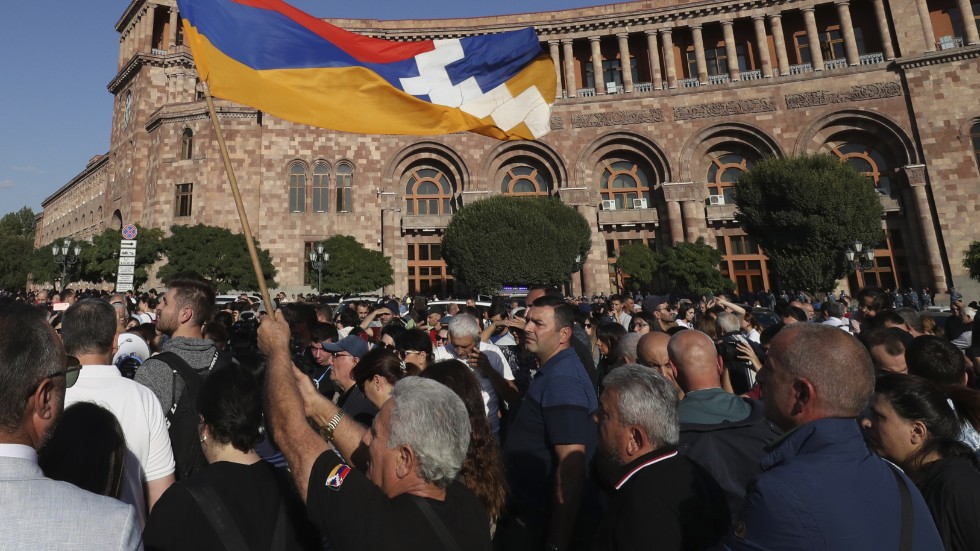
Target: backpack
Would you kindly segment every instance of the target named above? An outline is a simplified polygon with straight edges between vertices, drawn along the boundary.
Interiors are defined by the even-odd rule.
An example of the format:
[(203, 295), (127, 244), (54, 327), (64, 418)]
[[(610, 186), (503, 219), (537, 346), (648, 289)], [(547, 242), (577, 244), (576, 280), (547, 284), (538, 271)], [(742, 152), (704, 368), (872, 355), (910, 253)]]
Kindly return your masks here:
[[(203, 383), (205, 373), (220, 366), (233, 364), (228, 353), (221, 353), (216, 351), (214, 360), (207, 370), (203, 373), (197, 371), (178, 355), (172, 352), (163, 352), (153, 357), (164, 362), (173, 370), (173, 377), (171, 398), (172, 402), (166, 413), (169, 435), (176, 465), (175, 473), (177, 480), (183, 480), (189, 477), (207, 465), (201, 446), (198, 432), (199, 416), (196, 406), (197, 395)], [(183, 380), (185, 388), (177, 400), (176, 398), (176, 383), (178, 375)]]

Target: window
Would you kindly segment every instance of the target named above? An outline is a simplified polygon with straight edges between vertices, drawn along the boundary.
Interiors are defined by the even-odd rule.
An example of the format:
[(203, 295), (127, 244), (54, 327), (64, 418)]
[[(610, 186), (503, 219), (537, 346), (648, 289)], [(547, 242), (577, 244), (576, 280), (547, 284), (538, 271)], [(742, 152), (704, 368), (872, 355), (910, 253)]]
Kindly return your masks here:
[(337, 200), (337, 212), (352, 212), (352, 189), (353, 167), (345, 163), (337, 166), (337, 186), (336, 190)]
[(422, 166), (409, 171), (406, 187), (406, 206), (408, 215), (428, 215), (451, 214), (454, 191), (453, 182), (441, 170), (427, 166)]
[[(964, 23), (962, 13), (958, 7), (949, 7), (948, 12), (951, 26), (955, 35), (962, 38), (966, 37), (966, 32)], [(980, 2), (972, 2), (972, 9), (975, 21), (980, 22)]]
[(192, 210), (192, 203), (193, 183), (184, 183), (176, 185), (175, 200), (175, 204), (174, 217), (184, 217), (191, 216)]
[(634, 237), (628, 238), (609, 235), (605, 238), (608, 275), (611, 288), (620, 291), (629, 287), (628, 283), (631, 278), (629, 274), (624, 272), (616, 267), (616, 261), (620, 250), (625, 246), (631, 244), (644, 244), (656, 253), (656, 237), (651, 233), (648, 238), (638, 238)]
[(979, 169), (980, 167), (980, 122), (974, 124), (971, 128), (971, 139), (975, 157)]
[(329, 166), (323, 163), (318, 163), (314, 165), (312, 179), (312, 211), (316, 213), (324, 213), (328, 212), (328, 206), (330, 171)]
[(708, 186), (708, 192), (710, 196), (724, 196), (724, 204), (734, 204), (734, 190), (733, 186), (743, 174), (753, 167), (753, 163), (740, 150), (730, 152), (715, 152), (711, 154), (711, 161), (707, 173), (706, 179)]
[[(842, 33), (839, 26), (832, 26), (818, 33), (821, 50), (824, 60), (841, 59), (846, 59), (846, 51), (844, 45)], [(793, 36), (796, 46), (799, 63), (812, 63), (812, 59), (808, 37), (805, 31), (800, 31)], [(854, 27), (855, 41), (859, 55), (864, 55), (866, 51), (863, 40), (863, 35), (860, 27)]]
[(647, 173), (640, 165), (630, 160), (606, 159), (600, 163), (601, 172), (599, 184), (601, 199), (615, 201), (616, 209), (633, 209), (633, 199), (647, 199), (648, 206), (652, 206), (650, 194), (650, 186)]
[(301, 163), (293, 163), (289, 169), (289, 208), (291, 213), (305, 213), (306, 184), (306, 171), (305, 166)]
[[(708, 76), (729, 75), (729, 70), (727, 51), (725, 47), (717, 47), (715, 48), (705, 48), (705, 56), (706, 68)], [(745, 51), (745, 46), (740, 44), (736, 46), (736, 53), (739, 71), (743, 72), (749, 70), (748, 61)], [(688, 73), (692, 78), (698, 75), (695, 52), (692, 49), (686, 52), (688, 68)]]
[(516, 196), (548, 196), (550, 187), (541, 170), (528, 164), (515, 164), (507, 168), (501, 182), (501, 191), (503, 194)]
[(192, 158), (193, 152), (193, 133), (191, 129), (185, 128), (182, 133), (181, 144), (180, 160), (188, 160)]
[(868, 177), (882, 194), (891, 194), (889, 171), (891, 167), (883, 155), (872, 147), (861, 143), (845, 142), (832, 148), (833, 153), (837, 155), (841, 160), (847, 162), (856, 168), (858, 172)]
[[(603, 68), (603, 79), (606, 84), (613, 83), (618, 87), (623, 86), (623, 75), (621, 63), (619, 59), (614, 59), (610, 60), (603, 60), (602, 64)], [(586, 88), (595, 88), (594, 67), (590, 61), (585, 64), (585, 76)], [(639, 81), (637, 65), (635, 58), (631, 58), (631, 74), (634, 83)]]
[(127, 128), (132, 116), (132, 112), (133, 100), (131, 91), (127, 91), (125, 96), (124, 103), (123, 128)]
[(760, 292), (769, 288), (767, 259), (755, 241), (738, 230), (738, 234), (720, 235), (716, 237), (716, 248), (721, 253), (722, 258), (719, 268), (723, 276), (728, 278), (735, 282), (738, 292), (743, 293)]
[(409, 295), (427, 295), (436, 294), (443, 296), (449, 291), (453, 277), (449, 275), (447, 266), (441, 257), (441, 243), (408, 243), (407, 248), (407, 259)]

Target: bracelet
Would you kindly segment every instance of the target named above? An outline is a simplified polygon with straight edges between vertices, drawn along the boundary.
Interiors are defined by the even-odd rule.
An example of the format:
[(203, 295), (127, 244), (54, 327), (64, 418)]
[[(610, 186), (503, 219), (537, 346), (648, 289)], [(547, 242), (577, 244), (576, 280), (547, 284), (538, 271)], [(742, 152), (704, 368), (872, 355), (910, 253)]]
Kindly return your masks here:
[(341, 420), (345, 415), (344, 411), (341, 410), (332, 418), (323, 430), (323, 436), (327, 441), (332, 442), (333, 440), (334, 432), (338, 426)]

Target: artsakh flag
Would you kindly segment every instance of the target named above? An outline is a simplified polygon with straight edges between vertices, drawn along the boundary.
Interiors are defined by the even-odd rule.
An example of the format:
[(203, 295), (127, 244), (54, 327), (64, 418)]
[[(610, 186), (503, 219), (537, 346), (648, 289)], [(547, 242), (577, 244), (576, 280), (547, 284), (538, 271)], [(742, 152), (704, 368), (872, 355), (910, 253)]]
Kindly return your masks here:
[(550, 131), (550, 111), (556, 88), (555, 68), (550, 57), (543, 52), (533, 28), (497, 34), (420, 42), (397, 42), (358, 35), (322, 21), (279, 0), (177, 0), (185, 31), (185, 42), (190, 45), (200, 78), (208, 83), (212, 95), (241, 103), (294, 122), (354, 133), (429, 135), (469, 131), (500, 139), (536, 139)]

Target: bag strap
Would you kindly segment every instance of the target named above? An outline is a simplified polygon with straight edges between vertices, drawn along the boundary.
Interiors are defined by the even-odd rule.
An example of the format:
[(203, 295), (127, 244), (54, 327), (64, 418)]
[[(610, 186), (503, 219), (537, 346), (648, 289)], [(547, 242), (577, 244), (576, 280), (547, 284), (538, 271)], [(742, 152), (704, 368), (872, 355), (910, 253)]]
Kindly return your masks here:
[(902, 523), (901, 530), (900, 551), (911, 551), (913, 545), (914, 523), (911, 498), (911, 494), (907, 484), (901, 474), (898, 468), (890, 463), (888, 463), (897, 482), (900, 490)]
[(417, 496), (413, 496), (412, 500), (423, 514), (430, 525), (435, 531), (440, 540), (447, 551), (460, 551), (458, 544), (450, 533), (442, 520), (440, 519), (426, 499)]
[[(211, 487), (202, 485), (182, 483), (183, 485), (195, 500), (227, 551), (247, 550), (251, 549), (236, 526), (224, 503)], [(282, 520), (282, 512), (277, 523), (277, 534), (279, 530), (278, 522)]]
[[(196, 382), (199, 377), (199, 373), (177, 354), (173, 352), (162, 352), (153, 357), (165, 363), (172, 369), (174, 376), (172, 380), (171, 411), (177, 402), (176, 389), (176, 377), (179, 376), (184, 381), (185, 387), (195, 385), (192, 390), (196, 392)], [(212, 366), (217, 360), (217, 352), (214, 360)]]

